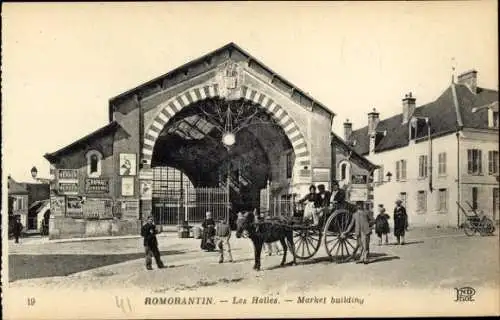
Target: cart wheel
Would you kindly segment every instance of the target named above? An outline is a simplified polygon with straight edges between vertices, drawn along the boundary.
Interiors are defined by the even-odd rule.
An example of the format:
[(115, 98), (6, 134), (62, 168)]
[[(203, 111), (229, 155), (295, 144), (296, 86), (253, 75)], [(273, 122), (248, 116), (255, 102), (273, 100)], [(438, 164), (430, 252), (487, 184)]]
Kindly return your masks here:
[[(327, 254), (333, 260), (335, 256), (335, 262), (344, 263), (354, 258), (358, 248), (358, 241), (354, 234), (348, 228), (353, 218), (352, 213), (344, 209), (338, 209), (330, 216), (325, 224), (324, 233), (324, 243)], [(343, 232), (346, 236), (341, 236)]]
[(468, 220), (464, 222), (463, 227), (464, 231), (467, 236), (473, 236), (475, 232), (475, 230), (473, 226), (472, 227), (470, 220), (469, 222)]
[(314, 228), (301, 228), (293, 231), (294, 244), (294, 248), (293, 253), (296, 258), (302, 259), (306, 259), (310, 258), (316, 254), (319, 249), (321, 242), (321, 230)]
[(488, 219), (484, 219), (481, 223), (479, 227), (479, 231), (481, 236), (485, 236), (493, 234), (494, 230), (495, 229), (492, 221)]

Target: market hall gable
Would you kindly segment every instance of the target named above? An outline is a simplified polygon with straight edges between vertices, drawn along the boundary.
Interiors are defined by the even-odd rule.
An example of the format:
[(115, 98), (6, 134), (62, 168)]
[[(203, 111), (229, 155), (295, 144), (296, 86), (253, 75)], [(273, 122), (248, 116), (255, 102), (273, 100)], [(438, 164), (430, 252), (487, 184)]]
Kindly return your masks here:
[[(228, 207), (258, 207), (260, 190), (266, 187), (274, 199), (281, 199), (293, 194), (305, 194), (311, 183), (329, 185), (332, 178), (330, 136), (334, 113), (237, 46), (231, 43), (161, 76), (111, 99), (109, 103), (109, 124), (93, 133), (56, 152), (44, 155), (54, 168), (55, 182), (53, 186), (52, 202), (60, 210), (53, 210), (55, 230), (69, 229), (58, 227), (58, 222), (81, 217), (74, 233), (86, 236), (136, 233), (143, 217), (153, 213), (160, 186), (165, 199), (174, 195), (163, 192), (172, 188), (157, 181), (155, 168), (167, 167), (181, 172), (191, 188), (207, 188), (227, 190), (227, 196), (220, 202), (227, 202)], [(186, 202), (179, 209), (185, 220), (196, 221), (199, 214)], [(225, 145), (227, 133), (233, 134), (234, 145)], [(164, 214), (172, 214), (169, 203), (163, 202)], [(54, 237), (71, 237), (55, 232)], [(194, 194), (195, 200), (200, 198), (200, 194)]]

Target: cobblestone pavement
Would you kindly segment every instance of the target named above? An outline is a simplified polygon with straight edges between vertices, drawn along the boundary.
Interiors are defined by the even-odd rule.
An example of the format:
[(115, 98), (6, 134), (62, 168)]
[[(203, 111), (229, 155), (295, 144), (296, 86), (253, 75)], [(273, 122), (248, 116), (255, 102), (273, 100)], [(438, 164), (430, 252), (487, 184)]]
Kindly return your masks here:
[[(75, 289), (109, 289), (132, 288), (143, 289), (156, 293), (171, 291), (182, 291), (212, 287), (241, 289), (250, 288), (264, 292), (299, 292), (329, 288), (449, 288), (468, 286), (482, 286), (499, 288), (499, 242), (498, 233), (488, 237), (466, 237), (461, 230), (447, 229), (413, 229), (408, 234), (405, 246), (388, 245), (378, 246), (373, 238), (371, 251), (372, 263), (363, 266), (352, 263), (339, 264), (331, 263), (326, 256), (324, 248), (320, 248), (315, 257), (304, 261), (298, 260), (298, 265), (278, 268), (281, 256), (263, 256), (262, 271), (253, 271), (253, 249), (250, 240), (232, 238), (234, 263), (217, 264), (218, 254), (199, 251), (199, 239), (177, 239), (175, 234), (163, 234), (159, 239), (164, 261), (169, 268), (145, 271), (141, 238), (57, 243), (25, 239), (19, 246), (9, 242), (9, 271), (11, 288), (22, 288), (37, 287)], [(58, 272), (40, 272), (51, 268), (51, 263), (58, 266)], [(286, 261), (291, 261), (290, 255)]]

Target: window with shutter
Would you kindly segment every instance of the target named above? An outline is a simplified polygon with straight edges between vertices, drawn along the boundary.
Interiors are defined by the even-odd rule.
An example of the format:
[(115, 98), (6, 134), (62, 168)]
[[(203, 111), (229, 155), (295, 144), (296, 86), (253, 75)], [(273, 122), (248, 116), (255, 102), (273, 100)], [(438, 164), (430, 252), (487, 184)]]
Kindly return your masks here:
[(469, 149), (467, 150), (468, 166), (468, 173), (474, 175), (478, 175), (482, 174), (482, 151), (478, 149)]
[(401, 180), (406, 180), (407, 176), (406, 171), (406, 160), (401, 160)]
[(498, 174), (499, 170), (499, 152), (497, 151), (489, 151), (488, 154), (488, 173), (491, 175)]
[(396, 181), (400, 181), (400, 162), (399, 159), (396, 163)]
[(427, 210), (427, 201), (426, 192), (424, 191), (418, 191), (417, 196), (417, 211), (420, 213), (425, 213)]

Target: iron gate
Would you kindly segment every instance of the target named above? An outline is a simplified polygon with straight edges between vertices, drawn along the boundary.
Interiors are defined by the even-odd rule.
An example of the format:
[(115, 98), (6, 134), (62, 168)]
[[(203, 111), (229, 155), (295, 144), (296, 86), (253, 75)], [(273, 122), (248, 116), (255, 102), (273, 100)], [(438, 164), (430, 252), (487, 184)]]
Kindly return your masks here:
[(227, 220), (229, 211), (228, 200), (228, 193), (226, 189), (220, 188), (189, 188), (177, 190), (166, 190), (161, 194), (156, 193), (152, 200), (152, 215), (157, 225), (178, 225), (185, 221), (189, 223), (198, 223), (202, 222), (207, 211), (212, 212), (212, 215), (215, 220)]

